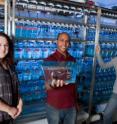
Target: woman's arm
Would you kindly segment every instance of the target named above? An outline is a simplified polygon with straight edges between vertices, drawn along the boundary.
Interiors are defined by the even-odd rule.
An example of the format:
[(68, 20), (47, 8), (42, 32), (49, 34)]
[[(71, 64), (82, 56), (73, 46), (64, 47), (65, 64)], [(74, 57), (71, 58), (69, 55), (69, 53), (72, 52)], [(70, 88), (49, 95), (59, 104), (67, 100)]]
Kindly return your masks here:
[(110, 62), (104, 62), (100, 54), (100, 48), (98, 44), (96, 47), (96, 54), (99, 64), (101, 67), (102, 68), (108, 68), (114, 66), (113, 62), (113, 58)]
[(14, 120), (16, 113), (17, 115), (17, 110), (18, 112), (17, 108), (10, 106), (1, 99), (0, 100), (0, 111), (1, 111), (8, 113)]

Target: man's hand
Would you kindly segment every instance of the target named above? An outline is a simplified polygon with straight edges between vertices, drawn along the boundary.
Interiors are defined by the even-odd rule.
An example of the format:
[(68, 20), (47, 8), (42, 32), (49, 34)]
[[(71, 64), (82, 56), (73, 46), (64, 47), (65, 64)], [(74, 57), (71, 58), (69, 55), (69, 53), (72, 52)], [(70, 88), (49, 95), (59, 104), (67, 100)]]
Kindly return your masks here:
[[(60, 73), (62, 74), (64, 73), (62, 73), (61, 72), (59, 73), (58, 74), (57, 76), (57, 74), (57, 72), (55, 76), (53, 71), (51, 74), (51, 76), (52, 80), (50, 84), (50, 86), (54, 88), (59, 87), (64, 87), (62, 86), (69, 84), (64, 81), (64, 80), (58, 78), (60, 77), (56, 77), (61, 74)], [(68, 71), (66, 75), (68, 79), (69, 77), (70, 79), (70, 73)]]
[(64, 87), (62, 86), (69, 84), (67, 83), (62, 80), (56, 79), (58, 80), (54, 79), (53, 79), (50, 85), (54, 88), (57, 87)]

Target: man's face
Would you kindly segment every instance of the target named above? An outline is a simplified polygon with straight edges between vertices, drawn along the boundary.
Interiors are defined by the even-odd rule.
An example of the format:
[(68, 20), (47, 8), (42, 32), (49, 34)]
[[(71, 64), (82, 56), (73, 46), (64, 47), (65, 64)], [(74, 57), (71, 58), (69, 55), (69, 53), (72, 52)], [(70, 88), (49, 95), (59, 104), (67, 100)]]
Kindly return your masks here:
[(70, 40), (67, 34), (61, 34), (58, 38), (57, 42), (58, 50), (63, 53), (66, 51), (69, 46), (70, 42), (69, 44), (69, 40)]

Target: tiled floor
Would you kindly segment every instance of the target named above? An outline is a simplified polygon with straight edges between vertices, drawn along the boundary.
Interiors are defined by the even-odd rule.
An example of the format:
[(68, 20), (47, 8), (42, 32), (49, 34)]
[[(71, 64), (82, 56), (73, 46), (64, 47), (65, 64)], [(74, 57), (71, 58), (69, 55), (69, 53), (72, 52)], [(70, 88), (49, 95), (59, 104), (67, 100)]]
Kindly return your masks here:
[(41, 120), (35, 121), (24, 123), (27, 124), (48, 124), (47, 121), (47, 119), (43, 119)]

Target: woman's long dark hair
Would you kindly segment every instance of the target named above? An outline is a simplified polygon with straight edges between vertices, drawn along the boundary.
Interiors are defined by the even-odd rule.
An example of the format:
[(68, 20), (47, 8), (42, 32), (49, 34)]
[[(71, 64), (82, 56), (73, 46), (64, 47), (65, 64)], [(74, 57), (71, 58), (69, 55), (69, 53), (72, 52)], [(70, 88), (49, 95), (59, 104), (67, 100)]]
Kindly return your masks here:
[(0, 37), (4, 37), (8, 42), (8, 44), (9, 48), (8, 53), (4, 59), (3, 58), (2, 62), (6, 62), (10, 65), (12, 65), (14, 61), (13, 60), (13, 43), (9, 36), (6, 34), (2, 32), (0, 32)]

